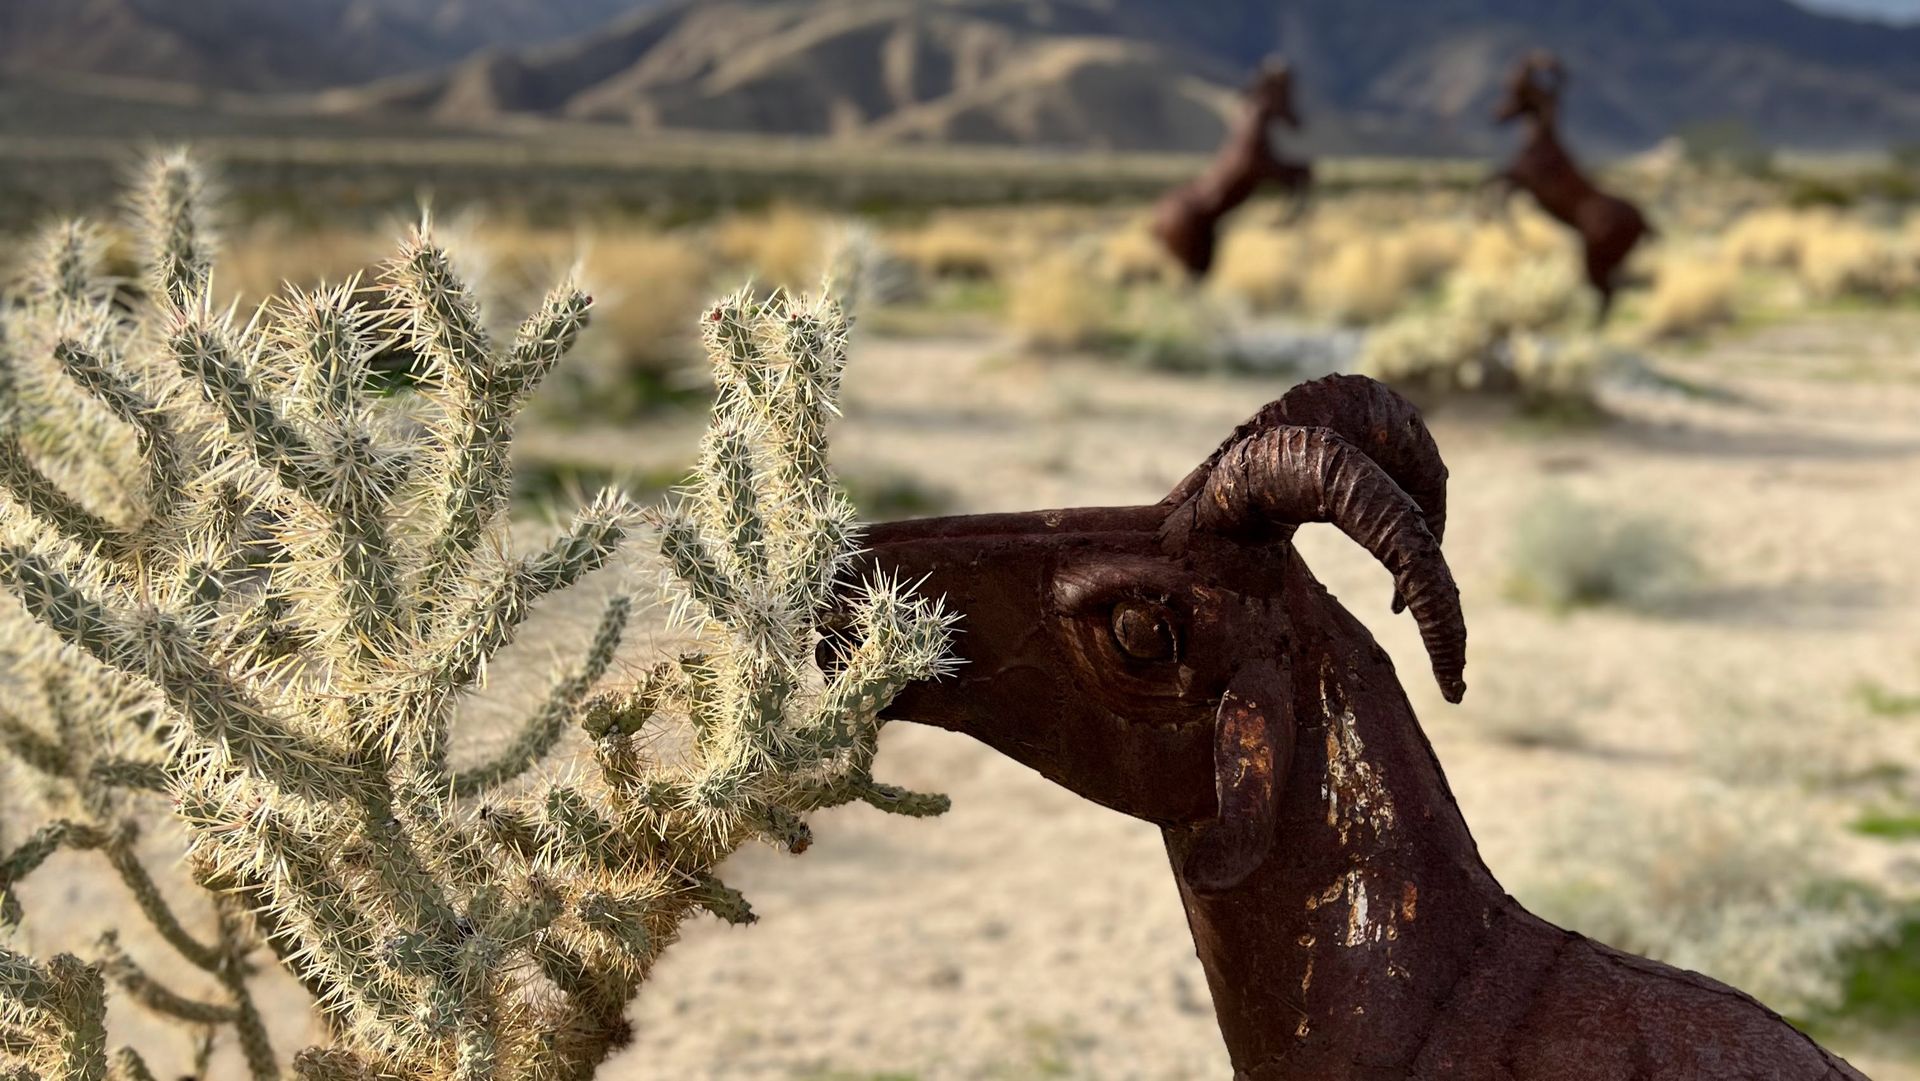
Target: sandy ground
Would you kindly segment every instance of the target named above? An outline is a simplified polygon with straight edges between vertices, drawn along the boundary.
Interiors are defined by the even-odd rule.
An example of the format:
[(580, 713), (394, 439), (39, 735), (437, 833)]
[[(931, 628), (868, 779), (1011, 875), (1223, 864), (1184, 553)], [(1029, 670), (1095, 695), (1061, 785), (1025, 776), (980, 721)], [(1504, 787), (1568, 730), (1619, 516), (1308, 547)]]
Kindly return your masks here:
[[(1412, 622), (1387, 613), (1387, 575), (1330, 529), (1308, 529), (1299, 542), (1317, 574), (1371, 626), (1397, 662), (1490, 866), (1520, 895), (1601, 792), (1626, 801), (1684, 790), (1695, 781), (1894, 762), (1920, 766), (1912, 730), (1869, 717), (1852, 689), (1862, 680), (1920, 689), (1920, 563), (1912, 555), (1920, 514), (1920, 320), (1884, 318), (1778, 325), (1667, 365), (1732, 393), (1725, 401), (1640, 390), (1619, 396), (1620, 423), (1600, 430), (1545, 433), (1484, 415), (1441, 411), (1431, 421), (1453, 474), (1449, 557), (1463, 588), (1472, 637), (1467, 704), (1448, 708), (1430, 683)], [(761, 848), (742, 852), (725, 871), (762, 916), (750, 930), (694, 921), (634, 1009), (638, 1039), (603, 1074), (611, 1079), (1214, 1079), (1230, 1073), (1155, 829), (1080, 801), (962, 737), (899, 724), (887, 732), (879, 770), (887, 780), (951, 793), (955, 810), (942, 820), (904, 820), (853, 807), (817, 816), (815, 847), (799, 859)], [(844, 474), (904, 473), (948, 494), (961, 512), (1155, 500), (1235, 424), (1286, 388), (1284, 379), (1177, 378), (1080, 363), (1009, 361), (996, 341), (864, 339), (857, 344), (834, 454)], [(1599, 609), (1559, 617), (1503, 597), (1515, 524), (1543, 491), (1554, 490), (1678, 524), (1702, 558), (1702, 580), (1660, 612)], [(1895, 892), (1915, 890), (1915, 846), (1862, 840), (1839, 828), (1861, 797), (1845, 787), (1786, 784), (1793, 806), (1851, 871)], [(530, 434), (530, 444), (640, 465), (688, 461), (698, 429), (690, 423), (626, 433)], [(108, 889), (57, 876), (36, 890), (88, 926), (111, 925), (123, 914)], [(1920, 1078), (1908, 1047), (1879, 1036), (1839, 1044), (1880, 1081)], [(297, 989), (278, 983), (269, 997), (285, 1047), (305, 1036)], [(120, 1039), (147, 1028), (122, 1004), (114, 1025)]]

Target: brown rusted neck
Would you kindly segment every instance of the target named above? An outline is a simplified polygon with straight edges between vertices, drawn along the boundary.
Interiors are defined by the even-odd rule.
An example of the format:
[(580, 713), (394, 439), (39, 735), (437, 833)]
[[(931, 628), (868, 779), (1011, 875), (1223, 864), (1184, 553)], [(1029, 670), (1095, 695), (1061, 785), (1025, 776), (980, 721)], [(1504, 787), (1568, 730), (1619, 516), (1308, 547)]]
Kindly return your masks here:
[[(1294, 760), (1285, 783), (1274, 849), (1266, 862), (1237, 888), (1209, 896), (1179, 882), (1193, 936), (1238, 1078), (1353, 1077), (1355, 1064), (1403, 1065), (1412, 1062), (1487, 934), (1503, 932), (1513, 905), (1482, 863), (1430, 746), (1401, 695), (1390, 664), (1356, 623), (1295, 558), (1288, 607), (1313, 616), (1296, 621), (1303, 634), (1294, 676), (1295, 715), (1302, 719)], [(1190, 836), (1186, 830), (1167, 830), (1166, 839), (1177, 880)]]

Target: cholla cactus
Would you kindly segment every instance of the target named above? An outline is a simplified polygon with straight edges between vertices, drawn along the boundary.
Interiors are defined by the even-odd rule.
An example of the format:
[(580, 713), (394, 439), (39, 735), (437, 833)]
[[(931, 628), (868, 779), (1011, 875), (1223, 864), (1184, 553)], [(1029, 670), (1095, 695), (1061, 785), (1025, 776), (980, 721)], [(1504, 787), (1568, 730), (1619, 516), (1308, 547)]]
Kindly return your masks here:
[[(882, 786), (871, 777), (877, 711), (900, 684), (942, 671), (948, 620), (884, 582), (871, 583), (855, 609), (863, 644), (828, 683), (809, 663), (830, 587), (853, 549), (853, 518), (824, 464), (824, 433), (845, 352), (845, 320), (831, 303), (726, 301), (707, 323), (725, 391), (699, 475), (660, 533), (683, 608), (702, 627), (703, 652), (660, 665), (635, 687), (591, 697), (613, 665), (633, 604), (614, 596), (587, 645), (497, 755), (465, 765), (450, 751), (457, 708), (541, 600), (618, 559), (637, 515), (616, 492), (596, 497), (542, 550), (513, 556), (507, 545), (508, 457), (516, 413), (581, 332), (591, 302), (569, 285), (553, 290), (505, 349), (492, 343), (471, 293), (424, 225), (384, 271), (390, 312), (357, 308), (358, 283), (289, 296), (244, 325), (212, 307), (206, 187), (178, 154), (152, 164), (137, 204), (150, 274), (137, 318), (118, 316), (98, 275), (96, 234), (80, 226), (54, 230), (9, 323), (0, 444), (0, 578), (21, 605), (1, 621), (14, 685), (36, 689), (40, 716), (0, 714), (0, 740), (17, 773), (37, 776), (49, 820), (0, 862), (0, 924), (28, 918), (13, 887), (59, 848), (96, 850), (119, 875), (159, 939), (221, 989), (209, 999), (179, 993), (108, 938), (90, 962), (65, 954), (44, 963), (0, 947), (0, 1077), (150, 1077), (133, 1050), (106, 1051), (103, 983), (202, 1032), (231, 1032), (254, 1079), (283, 1073), (247, 981), (262, 942), (309, 988), (333, 1038), (291, 1058), (302, 1078), (584, 1078), (629, 1036), (623, 1011), (682, 919), (700, 909), (740, 922), (752, 913), (712, 868), (755, 835), (804, 848), (810, 808), (856, 799), (906, 813), (938, 812), (945, 802)], [(134, 852), (138, 822), (161, 798), (171, 802), (191, 841), (185, 864), (216, 900), (217, 926), (202, 932), (178, 915)], [(397, 337), (425, 362), (425, 393), (384, 399), (368, 391), (368, 355)], [(574, 723), (593, 739), (593, 769), (542, 771)], [(685, 753), (664, 761), (653, 730), (678, 713), (692, 723)]]

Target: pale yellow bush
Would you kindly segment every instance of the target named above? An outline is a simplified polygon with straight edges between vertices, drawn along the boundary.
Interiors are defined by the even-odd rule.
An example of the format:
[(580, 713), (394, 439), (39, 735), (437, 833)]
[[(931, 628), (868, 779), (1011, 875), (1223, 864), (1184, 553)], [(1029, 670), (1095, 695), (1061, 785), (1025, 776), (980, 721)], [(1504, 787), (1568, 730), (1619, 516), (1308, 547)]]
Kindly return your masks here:
[(1457, 274), (1449, 284), (1444, 303), (1438, 310), (1403, 313), (1370, 332), (1362, 346), (1359, 370), (1401, 388), (1431, 394), (1481, 393), (1510, 397), (1531, 411), (1550, 411), (1558, 415), (1590, 415), (1599, 409), (1592, 390), (1597, 376), (1612, 357), (1590, 334), (1555, 340), (1539, 332), (1562, 327), (1581, 310), (1580, 282), (1563, 260), (1535, 260), (1497, 277), (1489, 273)]
[(826, 264), (832, 228), (829, 222), (816, 213), (789, 206), (777, 206), (759, 214), (726, 216), (713, 227), (713, 245), (724, 261), (748, 268), (762, 285), (802, 290), (816, 285)]
[(1356, 243), (1349, 243), (1325, 252), (1308, 273), (1305, 290), (1308, 307), (1318, 314), (1342, 324), (1363, 325), (1382, 321), (1406, 304), (1415, 286), (1414, 267), (1406, 258), (1402, 246), (1385, 239), (1370, 238)]
[(1137, 223), (1108, 234), (1102, 241), (1099, 265), (1102, 278), (1115, 284), (1126, 285), (1150, 284), (1169, 285), (1182, 281), (1186, 276), (1185, 271), (1143, 223)]
[(582, 283), (596, 295), (595, 325), (599, 333), (612, 335), (629, 347), (644, 350), (654, 343), (682, 338), (704, 306), (714, 269), (702, 249), (685, 236), (641, 230), (604, 234), (586, 250), (581, 275)]
[(1004, 228), (984, 228), (982, 223), (951, 216), (937, 217), (919, 229), (895, 235), (889, 239), (893, 249), (930, 279), (996, 280), (1006, 272), (1012, 260)]
[(1112, 337), (1119, 314), (1118, 297), (1100, 283), (1086, 254), (1068, 249), (1044, 255), (1016, 271), (1010, 284), (1007, 323), (1022, 346), (1031, 349), (1081, 350), (1098, 347)]
[(1300, 233), (1274, 229), (1255, 228), (1234, 230), (1224, 237), (1210, 279), (1214, 288), (1244, 301), (1256, 310), (1267, 311), (1295, 308), (1302, 304), (1307, 282), (1313, 271), (1307, 256), (1309, 243)]
[(1541, 213), (1516, 201), (1510, 220), (1478, 223), (1462, 240), (1456, 267), (1458, 273), (1491, 277), (1496, 277), (1523, 264), (1547, 258), (1577, 259), (1576, 241), (1564, 226)]
[(282, 221), (265, 221), (247, 227), (230, 236), (218, 279), (213, 283), (222, 301), (238, 300), (246, 309), (283, 292), (286, 285), (309, 290), (324, 282), (338, 283), (357, 273), (372, 278), (372, 271), (389, 253), (390, 246), (383, 234), (348, 228), (302, 229)]
[(1808, 236), (1819, 228), (1820, 223), (1813, 214), (1782, 208), (1767, 208), (1750, 212), (1737, 219), (1727, 231), (1722, 243), (1723, 253), (1736, 264), (1747, 268), (1792, 270), (1799, 265), (1803, 247)]
[(1650, 339), (1661, 340), (1696, 336), (1711, 328), (1733, 322), (1735, 313), (1735, 300), (1739, 282), (1738, 269), (1723, 258), (1685, 256), (1667, 259), (1660, 268), (1644, 312), (1644, 332)]
[(1389, 234), (1389, 241), (1394, 247), (1405, 278), (1414, 288), (1426, 288), (1437, 284), (1457, 266), (1465, 254), (1469, 232), (1460, 222), (1443, 221), (1413, 221)]
[(1798, 271), (1799, 282), (1812, 299), (1827, 301), (1848, 297), (1879, 300), (1890, 299), (1914, 285), (1912, 260), (1903, 256), (1899, 237), (1856, 222), (1833, 220), (1824, 227), (1809, 231), (1802, 240)]

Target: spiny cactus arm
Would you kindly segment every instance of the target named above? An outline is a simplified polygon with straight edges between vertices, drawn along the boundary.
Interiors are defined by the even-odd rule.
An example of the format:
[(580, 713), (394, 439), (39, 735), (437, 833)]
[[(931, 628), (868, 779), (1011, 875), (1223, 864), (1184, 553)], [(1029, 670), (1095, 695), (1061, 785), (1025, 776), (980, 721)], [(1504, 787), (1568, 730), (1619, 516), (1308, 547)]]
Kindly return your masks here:
[(305, 1049), (296, 1054), (293, 1063), (294, 1075), (303, 1081), (378, 1081), (379, 1074), (358, 1055), (343, 1048), (314, 1047)]
[(385, 278), (399, 305), (393, 316), (415, 351), (430, 360), (436, 376), (433, 387), (443, 409), (438, 435), (443, 457), (437, 491), (442, 493), (438, 529), (422, 578), (427, 595), (469, 569), (468, 562), (508, 504), (511, 472), (507, 465), (514, 415), (539, 383), (571, 347), (586, 324), (591, 299), (568, 283), (554, 289), (521, 327), (510, 353), (496, 357), (481, 323), (478, 306), (444, 250), (434, 243), (424, 223), (388, 270)]
[(103, 846), (103, 853), (156, 933), (183, 957), (204, 971), (218, 975), (230, 965), (231, 954), (222, 948), (201, 942), (188, 931), (179, 919), (126, 838), (115, 838)]
[(219, 414), (232, 438), (289, 490), (316, 501), (328, 486), (329, 478), (319, 465), (315, 448), (279, 408), (258, 390), (241, 353), (255, 346), (236, 334), (229, 317), (200, 307), (179, 317), (166, 335), (165, 348), (181, 372)]
[(105, 299), (106, 283), (102, 278), (101, 269), (107, 247), (107, 238), (98, 226), (83, 219), (65, 219), (41, 229), (30, 244), (30, 253), (22, 276), (23, 298), (28, 308), (49, 309), (55, 314), (76, 309), (90, 308)]
[(17, 429), (11, 419), (0, 419), (0, 488), (37, 522), (79, 547), (111, 560), (123, 559), (132, 546), (131, 540), (121, 529), (87, 508), (67, 493), (35, 464), (19, 437)]
[(744, 408), (751, 413), (751, 403), (762, 399), (767, 393), (774, 374), (767, 358), (764, 312), (771, 307), (755, 298), (750, 287), (743, 288), (725, 297), (706, 312), (702, 319), (702, 340), (713, 366), (718, 397), (715, 408), (717, 414), (734, 415)]
[(699, 508), (701, 518), (724, 539), (733, 567), (748, 569), (766, 565), (772, 553), (767, 551), (766, 525), (761, 511), (752, 432), (734, 419), (718, 415), (704, 438), (697, 491), (704, 505)]
[(67, 750), (58, 743), (37, 731), (10, 711), (0, 707), (0, 745), (13, 759), (50, 778), (61, 780), (72, 780), (73, 765)]
[(492, 759), (459, 772), (454, 781), (455, 794), (465, 796), (481, 794), (523, 775), (555, 747), (568, 724), (578, 716), (588, 691), (604, 676), (616, 653), (631, 614), (632, 599), (622, 596), (610, 601), (580, 666), (556, 681), (539, 708), (520, 729), (506, 749)]
[(151, 977), (120, 946), (116, 932), (106, 932), (99, 944), (102, 972), (138, 1003), (154, 1013), (190, 1023), (212, 1025), (232, 1023), (238, 1015), (231, 1005), (200, 1001), (178, 994)]
[(778, 320), (772, 344), (783, 368), (780, 390), (765, 413), (784, 452), (775, 458), (781, 467), (774, 479), (789, 495), (814, 498), (832, 485), (826, 458), (828, 425), (837, 412), (836, 403), (848, 353), (848, 321), (841, 308), (831, 303), (807, 304), (790, 303)]
[(0, 1022), (24, 1031), (35, 1045), (23, 1056), (35, 1071), (27, 1076), (55, 1081), (101, 1081), (106, 1075), (105, 990), (99, 971), (71, 954), (58, 954), (43, 967), (25, 956), (0, 945)]
[(917, 793), (891, 784), (870, 781), (852, 787), (853, 796), (882, 812), (911, 817), (936, 817), (946, 814), (951, 808), (951, 798), (939, 793)]
[(437, 643), (406, 685), (405, 724), (396, 727), (394, 738), (417, 750), (424, 762), (443, 762), (448, 712), (440, 706), (472, 685), (491, 656), (510, 643), (540, 597), (571, 586), (609, 563), (633, 527), (635, 513), (624, 497), (610, 488), (578, 511), (569, 526), (541, 552), (509, 562), (479, 584), (467, 599), (448, 609)]
[(64, 848), (83, 850), (97, 848), (108, 843), (108, 833), (89, 824), (67, 820), (57, 820), (39, 828), (0, 862), (0, 925), (18, 924), (20, 918), (19, 903), (13, 892), (16, 885), (39, 867), (55, 853)]
[(739, 601), (740, 589), (732, 575), (719, 561), (709, 547), (702, 529), (682, 507), (659, 514), (656, 519), (662, 553), (675, 577), (685, 588), (676, 595), (674, 617), (678, 620), (700, 619), (721, 624)]
[(150, 293), (163, 303), (184, 310), (203, 299), (210, 285), (214, 244), (209, 219), (211, 205), (206, 178), (183, 149), (157, 155), (150, 160), (136, 188), (133, 207)]
[(241, 904), (230, 895), (216, 897), (219, 916), (219, 951), (226, 961), (217, 974), (236, 1010), (234, 1027), (244, 1058), (255, 1081), (272, 1081), (280, 1076), (279, 1059), (275, 1052), (262, 1015), (247, 983), (251, 970), (245, 959), (253, 950), (257, 939), (251, 934), (252, 920)]
[(685, 895), (691, 902), (729, 924), (744, 925), (757, 922), (758, 917), (742, 893), (728, 886), (717, 877), (707, 872), (688, 876)]
[[(366, 658), (394, 649), (409, 622), (410, 604), (404, 599), (389, 521), (393, 500), (409, 476), (411, 459), (381, 446), (364, 392), (370, 352), (368, 317), (356, 307), (352, 282), (336, 288), (296, 294), (280, 305), (274, 325), (273, 351), (289, 375), (297, 405), (308, 415), (313, 433), (299, 452), (305, 456), (296, 473), (306, 479), (296, 491), (311, 506), (299, 508), (286, 532), (320, 539), (291, 543), (290, 548), (305, 559), (304, 571), (327, 585), (331, 603), (345, 610), (342, 621), (316, 611), (306, 621), (324, 636), (344, 637), (349, 649)], [(273, 447), (262, 447), (261, 462), (272, 463)]]
[(115, 1051), (112, 1058), (108, 1075), (111, 1081), (158, 1081), (144, 1060), (133, 1048), (124, 1046)]
[(165, 793), (168, 789), (168, 781), (165, 769), (160, 763), (120, 757), (104, 757), (92, 762), (88, 769), (88, 779), (93, 783), (108, 787), (153, 793)]
[[(201, 829), (195, 832), (196, 855), (210, 865), (215, 883), (239, 883), (279, 956), (316, 993), (321, 1010), (342, 1029), (388, 1042), (390, 1050), (415, 1037), (417, 1029), (410, 1001), (392, 972), (383, 967), (384, 952), (375, 935), (381, 924), (322, 858), (275, 817), (265, 816), (253, 832)], [(215, 826), (232, 818), (219, 803), (189, 792), (182, 799), (182, 813), (192, 822)]]
[(33, 615), (69, 644), (109, 666), (154, 683), (195, 736), (195, 752), (214, 768), (238, 767), (271, 789), (284, 789), (322, 800), (338, 794), (334, 778), (345, 770), (336, 753), (280, 723), (205, 657), (191, 635), (172, 618), (156, 612), (134, 629), (60, 569), (49, 555), (17, 544), (0, 545), (0, 576)]
[(852, 621), (858, 645), (842, 659), (840, 670), (829, 681), (807, 725), (805, 744), (827, 751), (858, 750), (877, 733), (879, 711), (907, 682), (937, 678), (953, 670), (947, 651), (956, 617), (939, 604), (925, 605), (900, 583), (880, 576), (867, 581), (853, 604)]
[(146, 477), (146, 495), (150, 531), (169, 519), (187, 488), (190, 473), (179, 433), (170, 418), (126, 376), (126, 363), (107, 336), (97, 330), (86, 339), (68, 336), (56, 343), (53, 356), (67, 376), (135, 431)]

